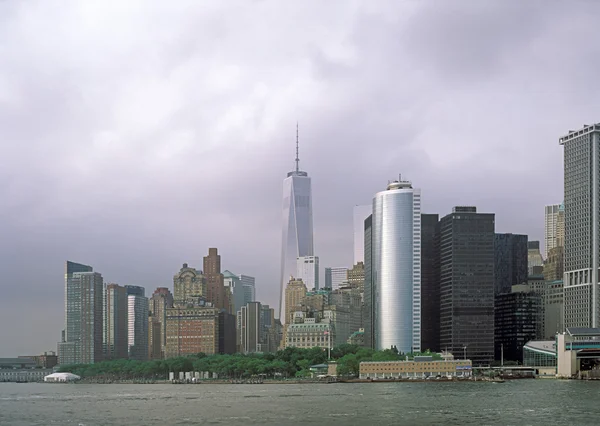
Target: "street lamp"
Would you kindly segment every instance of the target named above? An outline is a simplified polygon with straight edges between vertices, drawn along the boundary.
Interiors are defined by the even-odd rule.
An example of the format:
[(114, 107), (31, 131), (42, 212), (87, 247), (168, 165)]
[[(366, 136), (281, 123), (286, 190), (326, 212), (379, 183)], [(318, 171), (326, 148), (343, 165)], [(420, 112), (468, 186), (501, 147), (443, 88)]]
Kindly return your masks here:
[(463, 348), (464, 354), (464, 358), (462, 359), (466, 360), (467, 358), (466, 354), (467, 346), (468, 345), (464, 345)]

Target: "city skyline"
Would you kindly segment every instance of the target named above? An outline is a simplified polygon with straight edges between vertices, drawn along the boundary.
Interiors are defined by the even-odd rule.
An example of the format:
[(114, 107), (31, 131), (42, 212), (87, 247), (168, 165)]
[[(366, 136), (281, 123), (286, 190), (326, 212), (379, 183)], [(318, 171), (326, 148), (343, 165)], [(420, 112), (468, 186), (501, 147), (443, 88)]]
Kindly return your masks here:
[[(0, 73), (4, 124), (0, 128), (0, 151), (5, 164), (0, 171), (1, 290), (0, 321), (7, 322), (27, 310), (19, 328), (2, 330), (0, 356), (53, 350), (64, 321), (62, 266), (66, 258), (92, 265), (111, 283), (172, 288), (172, 278), (184, 262), (199, 268), (207, 247), (219, 247), (223, 268), (256, 276), (257, 300), (277, 307), (280, 281), (281, 209), (281, 180), (291, 168), (292, 134), (297, 119), (302, 123), (303, 159), (313, 183), (314, 244), (321, 266), (352, 265), (352, 206), (369, 200), (382, 183), (400, 171), (423, 190), (423, 213), (449, 214), (453, 205), (476, 205), (483, 211), (496, 213), (496, 232), (528, 235), (530, 240), (544, 241), (544, 206), (563, 201), (562, 149), (555, 141), (567, 131), (598, 120), (599, 101), (588, 96), (589, 102), (574, 105), (568, 101), (587, 92), (594, 68), (582, 54), (598, 47), (591, 31), (598, 6), (586, 3), (577, 8), (554, 4), (540, 8), (492, 3), (473, 7), (468, 18), (456, 13), (457, 4), (396, 6), (349, 7), (343, 15), (335, 4), (283, 13), (279, 5), (266, 3), (234, 13), (220, 4), (211, 12), (141, 4), (126, 10), (83, 5), (71, 14), (35, 2), (0, 4), (1, 41), (8, 46)], [(110, 34), (81, 26), (83, 15), (113, 22)], [(169, 27), (161, 40), (150, 30), (166, 16), (181, 24)], [(245, 54), (258, 46), (270, 51), (266, 58)], [(213, 24), (223, 30), (223, 40), (212, 39)], [(509, 22), (526, 22), (508, 34), (504, 29)], [(309, 26), (301, 31), (290, 31), (292, 20)], [(55, 58), (47, 58), (47, 42), (56, 47)], [(256, 22), (239, 35), (247, 19)], [(560, 16), (561, 27), (549, 24)]]

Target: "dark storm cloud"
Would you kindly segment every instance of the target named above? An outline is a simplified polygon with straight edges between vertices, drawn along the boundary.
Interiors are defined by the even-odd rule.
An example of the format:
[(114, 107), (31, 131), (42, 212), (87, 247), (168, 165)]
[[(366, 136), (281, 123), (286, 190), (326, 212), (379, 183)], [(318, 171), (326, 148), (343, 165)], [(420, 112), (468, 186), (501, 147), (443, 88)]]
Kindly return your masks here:
[(404, 2), (180, 2), (75, 3), (64, 9), (45, 2), (0, 2), (0, 289), (0, 322), (20, 325), (0, 330), (0, 356), (54, 349), (63, 323), (63, 263), (65, 259), (91, 264), (110, 282), (144, 285), (148, 292), (170, 283), (183, 262), (200, 267), (209, 246), (220, 247), (224, 268), (256, 276), (259, 299), (274, 305), (278, 295), (282, 180), (293, 165), (296, 120), (300, 121), (301, 167), (313, 177), (315, 248), (322, 265), (349, 265), (352, 258), (352, 206), (366, 203), (400, 172), (422, 190), (424, 210), (446, 215), (455, 204), (475, 204), (483, 211), (497, 212), (497, 231), (528, 233), (534, 240), (543, 238), (543, 205), (562, 201), (562, 152), (557, 138), (571, 128), (598, 120), (599, 103), (596, 67), (600, 42), (593, 29), (600, 7), (594, 2), (462, 1)]

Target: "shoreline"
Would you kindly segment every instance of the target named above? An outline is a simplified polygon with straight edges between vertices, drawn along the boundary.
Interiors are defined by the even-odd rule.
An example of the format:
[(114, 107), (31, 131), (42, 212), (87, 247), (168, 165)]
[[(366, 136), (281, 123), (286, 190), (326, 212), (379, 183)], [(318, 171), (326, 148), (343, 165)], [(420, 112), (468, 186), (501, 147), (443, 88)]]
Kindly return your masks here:
[(472, 383), (480, 382), (491, 383), (503, 383), (508, 380), (523, 380), (524, 378), (505, 379), (499, 378), (483, 378), (475, 380), (471, 379), (456, 379), (452, 380), (446, 379), (382, 379), (376, 380), (355, 378), (355, 379), (323, 380), (263, 380), (259, 381), (247, 380), (201, 380), (197, 381), (175, 380), (171, 381), (167, 379), (159, 380), (139, 380), (133, 379), (119, 380), (85, 379), (67, 383), (61, 382), (29, 382), (33, 383), (58, 384), (132, 384), (147, 385), (156, 384), (163, 385), (167, 384), (180, 385), (285, 385), (303, 385), (346, 384), (367, 383), (371, 384), (384, 383)]

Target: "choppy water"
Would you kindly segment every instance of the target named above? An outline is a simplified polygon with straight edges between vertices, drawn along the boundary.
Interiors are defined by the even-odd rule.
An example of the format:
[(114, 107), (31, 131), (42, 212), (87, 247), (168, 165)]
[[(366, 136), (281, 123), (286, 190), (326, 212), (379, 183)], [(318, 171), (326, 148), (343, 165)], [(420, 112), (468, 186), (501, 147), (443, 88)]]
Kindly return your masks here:
[(589, 425), (600, 424), (600, 382), (586, 382), (543, 380), (523, 380), (503, 383), (413, 383), (270, 385), (86, 385), (16, 384), (0, 383), (0, 426), (39, 425), (74, 425), (78, 426), (119, 425), (199, 425), (212, 424), (235, 425), (291, 425), (302, 424), (325, 425), (425, 425), (429, 424), (462, 425)]

